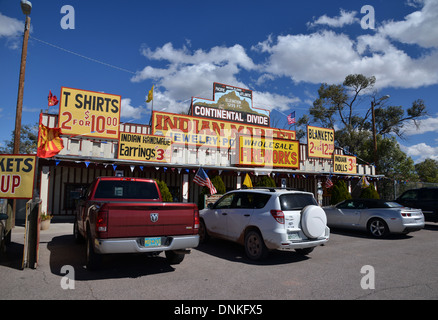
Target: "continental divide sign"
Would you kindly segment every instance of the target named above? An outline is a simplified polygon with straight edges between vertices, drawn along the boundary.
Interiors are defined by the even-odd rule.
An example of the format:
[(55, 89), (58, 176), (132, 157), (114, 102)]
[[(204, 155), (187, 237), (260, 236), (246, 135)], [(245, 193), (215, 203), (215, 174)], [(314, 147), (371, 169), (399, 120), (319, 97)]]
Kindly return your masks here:
[(192, 100), (191, 110), (193, 116), (230, 121), (250, 125), (255, 125), (269, 127), (270, 123), (270, 114), (268, 110), (253, 107), (253, 95), (251, 90), (218, 83), (213, 83), (213, 100), (194, 97)]
[(34, 182), (36, 161), (36, 155), (26, 155), (4, 154), (0, 156), (0, 198), (23, 199), (29, 199), (33, 197)]

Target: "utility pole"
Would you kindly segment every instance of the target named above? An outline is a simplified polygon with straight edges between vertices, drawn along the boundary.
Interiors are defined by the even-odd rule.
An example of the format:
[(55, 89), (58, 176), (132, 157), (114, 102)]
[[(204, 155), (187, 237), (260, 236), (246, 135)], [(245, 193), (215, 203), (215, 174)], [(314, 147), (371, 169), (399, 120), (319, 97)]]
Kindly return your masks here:
[(31, 6), (30, 2), (27, 1), (27, 5), (30, 4), (30, 9), (23, 9), (24, 4), (22, 0), (22, 9), (26, 16), (24, 33), (22, 49), (20, 71), (19, 77), (18, 94), (16, 110), (15, 128), (14, 135), (14, 144), (13, 153), (18, 155), (20, 145), (21, 123), (22, 116), (23, 96), (25, 75), (26, 63), (28, 42), (30, 25), (30, 17), (29, 17)]
[[(20, 146), (21, 126), (22, 116), (23, 96), (25, 75), (27, 52), (28, 43), (30, 24), (30, 15), (32, 7), (32, 3), (26, 0), (21, 0), (21, 8), (23, 13), (26, 17), (25, 22), (22, 50), (21, 59), (19, 79), (18, 92), (16, 111), (15, 127), (14, 136), (14, 141), (13, 154), (20, 154)], [(14, 199), (12, 207), (13, 212), (12, 221), (12, 226), (15, 226), (15, 221), (17, 205), (16, 204), (16, 199)]]

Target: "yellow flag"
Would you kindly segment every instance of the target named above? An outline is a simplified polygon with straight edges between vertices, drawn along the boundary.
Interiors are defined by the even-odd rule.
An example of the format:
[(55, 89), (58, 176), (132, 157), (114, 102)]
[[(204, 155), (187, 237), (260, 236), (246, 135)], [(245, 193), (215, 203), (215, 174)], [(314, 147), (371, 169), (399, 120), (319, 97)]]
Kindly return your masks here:
[(146, 102), (147, 103), (148, 103), (153, 100), (153, 94), (154, 84), (148, 94), (148, 96)]
[(253, 188), (253, 186), (249, 175), (247, 174), (249, 173), (247, 173), (244, 180), (243, 185), (247, 186), (249, 188)]

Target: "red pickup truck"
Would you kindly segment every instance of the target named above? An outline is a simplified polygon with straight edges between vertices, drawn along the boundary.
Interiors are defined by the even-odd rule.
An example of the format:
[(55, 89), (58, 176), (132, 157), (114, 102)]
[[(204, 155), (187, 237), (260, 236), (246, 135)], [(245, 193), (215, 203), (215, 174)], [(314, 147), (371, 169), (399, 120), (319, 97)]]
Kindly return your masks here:
[(74, 227), (74, 234), (76, 241), (86, 239), (86, 264), (88, 269), (95, 269), (100, 265), (102, 254), (125, 253), (159, 253), (164, 250), (166, 257), (171, 264), (179, 264), (184, 258), (186, 253), (190, 253), (189, 248), (197, 247), (199, 240), (198, 232), (199, 224), (199, 214), (197, 206), (191, 203), (177, 203), (163, 202), (157, 183), (153, 179), (117, 177), (99, 177), (91, 184), (86, 193), (78, 202)]

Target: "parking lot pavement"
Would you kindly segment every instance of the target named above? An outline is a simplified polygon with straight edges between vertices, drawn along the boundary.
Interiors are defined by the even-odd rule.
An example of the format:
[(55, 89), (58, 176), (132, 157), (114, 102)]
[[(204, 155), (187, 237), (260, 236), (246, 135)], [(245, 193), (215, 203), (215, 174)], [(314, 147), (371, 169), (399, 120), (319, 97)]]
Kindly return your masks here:
[(241, 246), (230, 242), (213, 239), (193, 250), (180, 265), (169, 266), (163, 254), (156, 257), (146, 257), (142, 255), (117, 255), (105, 257), (104, 264), (101, 270), (92, 273), (85, 269), (85, 245), (75, 243), (72, 234), (73, 223), (52, 223), (49, 230), (41, 231), (40, 238), (39, 264), (36, 269), (20, 269), (23, 249), (24, 227), (14, 227), (11, 244), (6, 254), (0, 262), (0, 299), (139, 299), (180, 300), (226, 299), (263, 300), (332, 299), (392, 299), (397, 300), (438, 299), (438, 273), (435, 268), (438, 263), (438, 223), (427, 223), (425, 229), (405, 236), (392, 236), (387, 239), (371, 239), (365, 233), (333, 230), (328, 244), (315, 249), (309, 257), (303, 257), (293, 252), (272, 252), (265, 261), (255, 263), (247, 259)]

